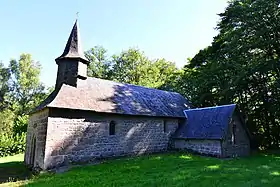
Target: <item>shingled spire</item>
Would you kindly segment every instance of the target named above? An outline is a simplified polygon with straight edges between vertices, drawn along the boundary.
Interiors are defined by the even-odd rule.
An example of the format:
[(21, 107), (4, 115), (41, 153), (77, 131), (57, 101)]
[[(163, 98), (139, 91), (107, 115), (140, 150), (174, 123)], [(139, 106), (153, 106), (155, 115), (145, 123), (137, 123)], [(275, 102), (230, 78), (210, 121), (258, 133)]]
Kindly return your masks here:
[(72, 58), (70, 59), (79, 59), (84, 63), (88, 64), (89, 62), (84, 55), (84, 52), (82, 48), (80, 35), (79, 33), (79, 29), (78, 20), (76, 20), (71, 32), (71, 33), (68, 39), (66, 46), (62, 55), (56, 59), (57, 64), (62, 59)]
[(69, 37), (66, 46), (62, 55), (55, 59), (56, 62), (58, 66), (56, 85), (56, 89), (59, 89), (62, 84), (66, 84), (77, 87), (78, 78), (79, 79), (85, 80), (87, 77), (87, 67), (89, 63), (89, 62), (84, 55), (84, 53), (82, 49), (81, 40), (79, 33), (78, 21), (76, 20)]

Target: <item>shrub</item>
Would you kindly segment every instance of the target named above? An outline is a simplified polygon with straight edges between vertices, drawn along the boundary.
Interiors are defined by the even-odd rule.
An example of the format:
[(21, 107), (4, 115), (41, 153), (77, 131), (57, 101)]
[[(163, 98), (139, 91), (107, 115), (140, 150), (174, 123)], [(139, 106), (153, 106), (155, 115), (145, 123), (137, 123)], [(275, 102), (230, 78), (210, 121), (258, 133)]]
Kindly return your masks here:
[(21, 134), (23, 132), (27, 132), (28, 120), (28, 115), (24, 115), (20, 116), (17, 116), (14, 122), (13, 131), (14, 134)]
[(24, 152), (25, 148), (26, 140), (26, 133), (21, 133), (19, 134), (12, 135), (8, 134), (0, 134), (0, 157), (8, 156), (13, 155)]
[(10, 110), (8, 109), (4, 109), (6, 110), (1, 110), (0, 113), (0, 132), (3, 133), (3, 132), (7, 133), (11, 133), (13, 130), (14, 122), (15, 118), (15, 114)]

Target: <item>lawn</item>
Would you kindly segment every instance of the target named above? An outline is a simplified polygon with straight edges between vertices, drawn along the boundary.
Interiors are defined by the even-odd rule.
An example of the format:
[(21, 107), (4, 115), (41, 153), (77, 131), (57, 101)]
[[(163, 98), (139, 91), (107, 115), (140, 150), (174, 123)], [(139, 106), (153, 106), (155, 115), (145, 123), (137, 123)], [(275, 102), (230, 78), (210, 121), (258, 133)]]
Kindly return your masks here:
[[(55, 174), (43, 174), (24, 181), (24, 176), (29, 176), (29, 173), (26, 174), (22, 162), (18, 162), (22, 155), (16, 157), (0, 158), (0, 182), (0, 186), (6, 185), (15, 186), (52, 186), (76, 186), (80, 187), (85, 186), (124, 186), (128, 187), (137, 186), (191, 186), (196, 187), (201, 186), (214, 187), (219, 187), (224, 186), (229, 187), (234, 186), (243, 187), (247, 186), (254, 187), (280, 186), (280, 156), (274, 155), (259, 154), (249, 157), (240, 159), (222, 160), (214, 158), (195, 156), (185, 153), (169, 153), (156, 155), (137, 157), (139, 158), (126, 158), (115, 160), (110, 160), (98, 165), (76, 167), (65, 173)], [(7, 179), (10, 177), (20, 181), (15, 183), (11, 182), (6, 183), (2, 180)]]
[[(0, 187), (5, 186), (14, 186), (18, 184), (22, 183), (22, 181), (26, 179), (31, 177), (31, 172), (28, 171), (23, 164), (23, 154), (19, 154), (17, 155), (8, 157), (4, 157), (0, 158)], [(7, 181), (18, 181), (20, 182), (12, 183), (7, 183)]]

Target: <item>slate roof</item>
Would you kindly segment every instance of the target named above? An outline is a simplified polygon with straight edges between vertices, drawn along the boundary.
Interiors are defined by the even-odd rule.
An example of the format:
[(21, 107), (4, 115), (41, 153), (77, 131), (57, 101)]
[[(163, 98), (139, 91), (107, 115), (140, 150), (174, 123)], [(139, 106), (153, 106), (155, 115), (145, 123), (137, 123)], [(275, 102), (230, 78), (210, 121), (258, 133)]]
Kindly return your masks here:
[(78, 21), (76, 20), (69, 37), (63, 53), (61, 56), (55, 59), (57, 63), (61, 60), (64, 59), (79, 59), (83, 62), (88, 64), (89, 62), (85, 56), (84, 55), (84, 51), (83, 51), (80, 37), (79, 30)]
[(184, 118), (184, 114), (183, 111), (191, 107), (190, 103), (180, 94), (174, 92), (170, 92), (138, 86), (130, 84), (124, 84), (96, 78), (88, 78), (85, 80), (78, 80), (78, 86), (74, 87), (64, 84), (62, 86), (59, 91), (55, 91), (39, 106), (34, 110), (37, 111), (47, 107), (65, 108), (72, 109), (86, 110), (90, 111), (111, 113), (135, 115), (155, 116), (172, 117), (177, 117)]
[(186, 123), (179, 128), (175, 134), (174, 138), (197, 139), (223, 139), (226, 134), (229, 123), (234, 111), (236, 106), (235, 104), (230, 104), (232, 105), (227, 105), (212, 107), (193, 109), (185, 110), (184, 112), (187, 119), (187, 123)]

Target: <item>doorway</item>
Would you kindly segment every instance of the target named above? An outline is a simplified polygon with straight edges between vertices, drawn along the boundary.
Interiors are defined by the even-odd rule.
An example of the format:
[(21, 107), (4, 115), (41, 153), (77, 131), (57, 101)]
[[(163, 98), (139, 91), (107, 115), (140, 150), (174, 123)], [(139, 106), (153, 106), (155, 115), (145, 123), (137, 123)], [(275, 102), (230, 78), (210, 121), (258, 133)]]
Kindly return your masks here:
[(30, 155), (30, 166), (33, 167), (34, 167), (35, 161), (36, 147), (36, 138), (34, 135), (31, 140), (31, 144)]

